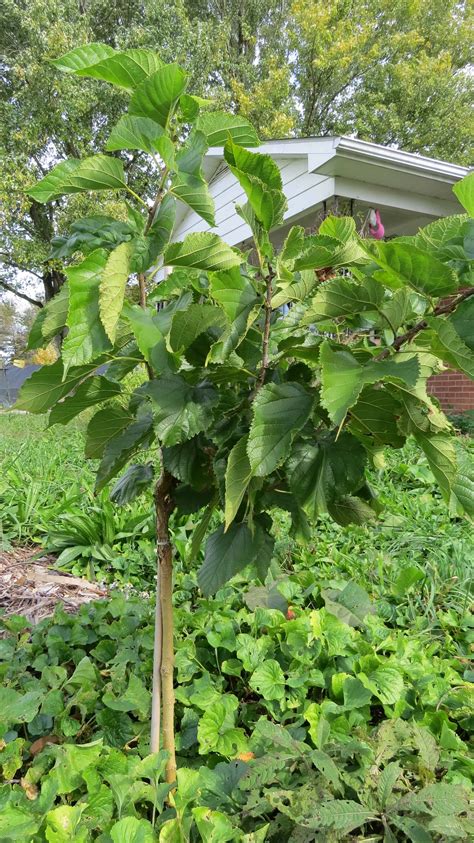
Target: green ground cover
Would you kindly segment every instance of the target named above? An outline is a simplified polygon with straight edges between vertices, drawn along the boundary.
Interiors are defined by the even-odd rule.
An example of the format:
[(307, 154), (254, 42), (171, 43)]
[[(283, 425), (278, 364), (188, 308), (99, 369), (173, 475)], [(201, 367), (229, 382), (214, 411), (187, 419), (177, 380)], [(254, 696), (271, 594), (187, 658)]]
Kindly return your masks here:
[[(22, 618), (5, 621), (6, 635), (0, 643), (0, 765), (5, 783), (0, 787), (0, 841), (26, 841), (210, 841), (398, 841), (420, 843), (467, 840), (474, 829), (467, 816), (467, 794), (473, 771), (468, 745), (473, 723), (471, 654), (474, 638), (470, 592), (474, 546), (471, 524), (450, 517), (423, 458), (409, 447), (390, 456), (385, 469), (372, 472), (384, 506), (376, 526), (343, 528), (321, 518), (308, 545), (301, 547), (288, 537), (286, 521), (278, 521), (276, 555), (264, 585), (241, 574), (211, 598), (200, 597), (190, 551), (195, 516), (183, 516), (175, 524), (176, 679), (179, 787), (174, 808), (168, 805), (162, 755), (148, 756), (148, 729), (153, 638), (151, 602), (142, 593), (153, 589), (153, 524), (146, 495), (124, 508), (111, 505), (107, 491), (93, 498), (93, 473), (83, 461), (81, 423), (44, 431), (44, 419), (5, 414), (0, 417), (0, 502), (2, 547), (26, 542), (55, 549), (64, 568), (121, 585), (129, 581), (139, 592), (84, 606), (75, 618), (61, 611), (32, 630)], [(44, 737), (41, 752), (33, 743)]]

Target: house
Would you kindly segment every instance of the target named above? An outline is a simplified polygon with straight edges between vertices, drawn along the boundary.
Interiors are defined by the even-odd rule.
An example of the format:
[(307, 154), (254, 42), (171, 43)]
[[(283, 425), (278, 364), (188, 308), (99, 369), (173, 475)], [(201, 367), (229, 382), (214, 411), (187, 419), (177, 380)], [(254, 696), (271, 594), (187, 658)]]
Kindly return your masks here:
[[(438, 218), (464, 212), (452, 191), (452, 186), (469, 172), (466, 168), (450, 163), (347, 137), (322, 137), (316, 138), (278, 140), (264, 143), (258, 150), (272, 156), (280, 168), (288, 206), (283, 224), (271, 234), (276, 244), (282, 242), (291, 226), (297, 224), (311, 230), (317, 227), (326, 213), (333, 212), (353, 215), (360, 230), (366, 231), (370, 209), (379, 209), (385, 230), (385, 237), (415, 234), (419, 228)], [(224, 161), (222, 148), (211, 148), (205, 158), (204, 169), (216, 207), (216, 226), (213, 230), (232, 246), (251, 247), (251, 234), (249, 227), (235, 212), (235, 205), (245, 201), (244, 192)], [(474, 383), (464, 376), (452, 373), (439, 375), (433, 381), (433, 390), (446, 410), (460, 411), (474, 408)], [(194, 212), (181, 205), (173, 237), (176, 241), (193, 232), (208, 230), (209, 226)]]

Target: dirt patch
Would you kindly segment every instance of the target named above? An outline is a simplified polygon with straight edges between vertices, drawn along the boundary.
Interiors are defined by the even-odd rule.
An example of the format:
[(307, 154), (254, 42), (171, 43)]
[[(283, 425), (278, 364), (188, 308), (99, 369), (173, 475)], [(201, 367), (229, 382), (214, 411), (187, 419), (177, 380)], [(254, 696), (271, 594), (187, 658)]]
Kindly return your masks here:
[(22, 615), (35, 624), (44, 618), (52, 615), (58, 602), (62, 603), (65, 611), (73, 613), (84, 603), (107, 597), (108, 593), (105, 587), (54, 569), (54, 557), (44, 555), (37, 559), (38, 548), (18, 548), (0, 553), (0, 616)]

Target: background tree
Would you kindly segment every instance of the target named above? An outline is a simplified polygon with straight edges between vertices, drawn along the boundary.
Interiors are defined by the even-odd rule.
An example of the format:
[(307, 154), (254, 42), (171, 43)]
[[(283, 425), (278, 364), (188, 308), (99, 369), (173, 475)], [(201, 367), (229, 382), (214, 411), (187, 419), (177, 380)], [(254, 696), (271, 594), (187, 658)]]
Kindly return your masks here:
[[(97, 200), (76, 196), (60, 199), (46, 208), (27, 197), (25, 190), (55, 163), (66, 158), (90, 154), (102, 146), (109, 127), (124, 108), (124, 95), (121, 90), (99, 84), (95, 79), (87, 80), (79, 88), (67, 75), (61, 76), (48, 61), (82, 42), (102, 41), (111, 46), (121, 47), (151, 45), (167, 62), (177, 58), (189, 70), (194, 90), (201, 92), (209, 78), (214, 46), (210, 21), (190, 23), (181, 0), (171, 4), (157, 0), (108, 3), (104, 0), (82, 3), (75, 0), (30, 0), (26, 3), (5, 0), (0, 11), (0, 68), (2, 79), (0, 96), (0, 288), (18, 293), (35, 305), (54, 297), (63, 282), (62, 262), (48, 260), (51, 238), (67, 230), (72, 220), (87, 213), (115, 211), (113, 196)], [(140, 162), (133, 153), (126, 164), (131, 182), (141, 179)]]
[(311, 0), (295, 0), (291, 6), (292, 20), (289, 39), (295, 80), (294, 94), (302, 108), (297, 131), (304, 135), (353, 134), (365, 140), (398, 146), (411, 151), (468, 164), (472, 162), (472, 138), (474, 126), (472, 114), (473, 79), (469, 64), (472, 59), (472, 3), (466, 2), (431, 0), (330, 0), (326, 3), (316, 3)]

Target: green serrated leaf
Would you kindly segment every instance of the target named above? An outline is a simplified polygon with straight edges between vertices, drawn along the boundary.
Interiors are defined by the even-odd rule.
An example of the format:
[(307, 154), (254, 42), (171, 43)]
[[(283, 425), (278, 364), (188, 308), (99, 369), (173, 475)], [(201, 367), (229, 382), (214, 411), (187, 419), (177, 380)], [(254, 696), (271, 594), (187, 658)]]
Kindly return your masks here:
[(248, 436), (243, 436), (236, 444), (229, 453), (225, 478), (225, 524), (226, 530), (235, 518), (246, 491), (252, 475), (252, 471), (247, 452)]
[(153, 415), (148, 412), (143, 412), (126, 427), (109, 440), (105, 446), (101, 462), (97, 471), (96, 484), (96, 491), (102, 489), (122, 468), (139, 447), (145, 443), (150, 444), (153, 438)]
[(212, 271), (226, 270), (240, 265), (242, 259), (239, 254), (226, 244), (217, 235), (205, 232), (189, 234), (184, 241), (170, 244), (165, 252), (164, 259), (166, 265), (190, 267)]
[(287, 457), (292, 440), (308, 419), (313, 403), (313, 398), (300, 384), (287, 383), (283, 384), (267, 384), (259, 392), (253, 404), (253, 418), (248, 439), (248, 455), (253, 474), (262, 477), (270, 473)]
[(279, 663), (273, 659), (267, 659), (260, 665), (255, 670), (249, 680), (249, 685), (265, 700), (283, 700), (285, 696), (285, 677)]
[(163, 136), (164, 130), (159, 124), (147, 117), (140, 117), (129, 115), (123, 115), (112, 131), (106, 144), (106, 150), (110, 151), (125, 150), (141, 150), (152, 154), (157, 151), (156, 141)]
[[(82, 66), (71, 71), (79, 76), (90, 77), (105, 81), (131, 92), (143, 81), (163, 66), (163, 62), (155, 52), (141, 48), (122, 51), (113, 51), (99, 61), (84, 65), (85, 56), (83, 56)], [(71, 65), (71, 59), (67, 59), (70, 53), (59, 60), (61, 69), (65, 69), (66, 64)], [(72, 61), (77, 65), (78, 61), (78, 55), (76, 51), (71, 51), (75, 54)]]
[(223, 524), (207, 539), (204, 562), (198, 572), (198, 581), (201, 589), (205, 595), (213, 594), (224, 584), (243, 568), (254, 561), (258, 548), (258, 542), (252, 535), (246, 523), (233, 523), (226, 532)]
[(228, 140), (225, 145), (224, 152), (225, 159), (231, 171), (237, 179), (247, 195), (248, 201), (257, 219), (267, 232), (282, 221), (287, 205), (282, 188), (281, 174), (278, 167), (270, 156), (251, 152), (236, 144), (232, 140)]
[(114, 406), (100, 410), (93, 416), (88, 425), (86, 434), (85, 457), (91, 459), (96, 459), (102, 457), (106, 446), (110, 440), (117, 436), (133, 421), (133, 417), (130, 412), (119, 406)]
[[(469, 377), (474, 380), (474, 352), (461, 338), (457, 332), (455, 326), (452, 321), (438, 317), (428, 316), (425, 321), (432, 330), (433, 334), (430, 341), (430, 345), (433, 352), (449, 365), (463, 372)], [(471, 336), (474, 335), (474, 331), (471, 325)]]
[(76, 73), (82, 69), (89, 67), (115, 54), (115, 52), (113, 48), (106, 44), (98, 42), (92, 42), (81, 46), (77, 47), (60, 57), (51, 61), (51, 63), (62, 71), (68, 73)]
[(123, 166), (122, 162), (116, 158), (100, 154), (82, 160), (70, 159), (57, 165), (41, 180), (33, 187), (26, 192), (38, 202), (45, 203), (64, 195), (88, 191), (119, 190), (126, 188)]
[(72, 419), (89, 407), (109, 400), (117, 396), (122, 390), (121, 386), (117, 383), (115, 383), (102, 376), (90, 377), (80, 384), (73, 394), (67, 397), (55, 405), (51, 411), (48, 422), (48, 428), (55, 424), (66, 424)]
[(223, 328), (225, 322), (225, 318), (221, 309), (210, 304), (191, 304), (187, 310), (183, 311), (179, 311), (174, 315), (169, 336), (169, 343), (172, 349), (177, 352), (181, 352), (187, 349), (201, 334), (205, 332), (211, 327)]
[(133, 247), (131, 243), (127, 242), (121, 244), (112, 251), (108, 257), (101, 275), (99, 294), (99, 311), (102, 324), (111, 342), (115, 342), (117, 326), (122, 310), (126, 286), (130, 271), (130, 258)]
[(443, 296), (455, 292), (458, 286), (457, 276), (453, 269), (440, 261), (433, 255), (409, 243), (400, 243), (395, 240), (388, 242), (377, 242), (370, 245), (369, 253), (376, 263), (391, 273), (402, 282), (409, 285), (414, 289), (429, 296)]
[(255, 130), (248, 121), (240, 115), (233, 115), (226, 112), (219, 111), (215, 112), (206, 112), (199, 114), (196, 123), (196, 128), (204, 134), (209, 146), (223, 146), (228, 141), (229, 137), (237, 144), (243, 147), (251, 147), (259, 145), (259, 140)]
[(146, 387), (146, 391), (153, 401), (156, 433), (161, 443), (168, 446), (177, 444), (193, 437), (208, 427), (211, 421), (210, 409), (215, 399), (215, 391), (206, 383), (195, 386), (188, 384), (181, 375), (171, 375), (151, 381)]
[(69, 286), (69, 306), (67, 324), (69, 330), (62, 347), (62, 356), (65, 372), (71, 367), (88, 363), (112, 347), (100, 319), (99, 300), (101, 281), (108, 257), (107, 253), (103, 250), (96, 250), (77, 266), (70, 267), (66, 270)]
[(174, 111), (180, 96), (184, 93), (187, 85), (187, 76), (183, 69), (176, 64), (169, 64), (162, 67), (142, 82), (135, 90), (130, 102), (129, 111), (130, 115), (144, 116), (156, 121), (161, 126), (166, 128), (170, 114)]
[(335, 424), (340, 424), (344, 419), (348, 411), (356, 402), (364, 386), (381, 381), (403, 381), (409, 386), (414, 387), (419, 377), (420, 367), (416, 355), (402, 360), (396, 357), (391, 359), (370, 361), (362, 366), (348, 349), (333, 350), (329, 342), (325, 341), (321, 344), (320, 357), (322, 376), (321, 402)]
[(360, 283), (344, 277), (339, 277), (330, 280), (320, 285), (311, 303), (309, 313), (304, 316), (303, 324), (308, 324), (314, 320), (325, 318), (336, 318), (346, 316), (352, 316), (365, 311), (377, 310), (382, 304), (384, 297), (384, 288), (380, 283), (369, 278), (365, 279)]
[(474, 174), (471, 172), (453, 186), (453, 191), (460, 203), (471, 217), (474, 217)]

